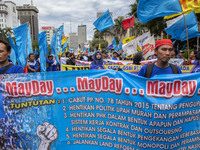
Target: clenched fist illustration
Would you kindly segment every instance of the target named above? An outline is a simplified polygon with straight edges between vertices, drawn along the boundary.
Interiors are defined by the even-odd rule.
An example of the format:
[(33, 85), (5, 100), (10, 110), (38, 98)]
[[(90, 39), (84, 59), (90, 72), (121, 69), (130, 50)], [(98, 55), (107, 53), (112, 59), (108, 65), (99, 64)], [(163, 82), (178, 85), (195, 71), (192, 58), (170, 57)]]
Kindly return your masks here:
[(36, 131), (38, 136), (41, 140), (41, 142), (38, 148), (38, 150), (50, 150), (51, 144), (58, 139), (58, 132), (54, 125), (53, 125), (48, 122), (44, 122), (42, 125), (38, 125), (37, 127), (37, 131)]

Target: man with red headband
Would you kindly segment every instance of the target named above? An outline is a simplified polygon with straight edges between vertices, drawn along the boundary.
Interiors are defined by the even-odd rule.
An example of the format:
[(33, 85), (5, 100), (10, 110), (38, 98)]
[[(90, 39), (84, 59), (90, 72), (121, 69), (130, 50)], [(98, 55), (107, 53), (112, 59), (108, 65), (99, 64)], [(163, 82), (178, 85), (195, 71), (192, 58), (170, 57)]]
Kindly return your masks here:
[(169, 39), (161, 39), (163, 40), (158, 40), (155, 45), (155, 54), (157, 57), (157, 61), (154, 65), (154, 63), (145, 65), (141, 68), (138, 74), (140, 76), (147, 77), (145, 78), (150, 78), (157, 75), (166, 74), (181, 74), (181, 70), (178, 66), (171, 64), (168, 63), (170, 57), (174, 50), (173, 48), (173, 44), (171, 40)]

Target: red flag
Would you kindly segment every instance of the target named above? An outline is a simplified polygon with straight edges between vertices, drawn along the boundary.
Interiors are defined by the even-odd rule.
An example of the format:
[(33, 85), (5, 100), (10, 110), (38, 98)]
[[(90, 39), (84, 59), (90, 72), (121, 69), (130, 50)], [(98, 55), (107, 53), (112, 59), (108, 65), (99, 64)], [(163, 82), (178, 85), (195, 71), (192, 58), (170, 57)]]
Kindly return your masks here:
[(28, 71), (27, 64), (24, 69), (23, 68), (24, 73), (28, 73)]
[(123, 26), (124, 30), (125, 30), (133, 26), (134, 26), (134, 17), (130, 17), (132, 18), (127, 19), (122, 22), (123, 24)]

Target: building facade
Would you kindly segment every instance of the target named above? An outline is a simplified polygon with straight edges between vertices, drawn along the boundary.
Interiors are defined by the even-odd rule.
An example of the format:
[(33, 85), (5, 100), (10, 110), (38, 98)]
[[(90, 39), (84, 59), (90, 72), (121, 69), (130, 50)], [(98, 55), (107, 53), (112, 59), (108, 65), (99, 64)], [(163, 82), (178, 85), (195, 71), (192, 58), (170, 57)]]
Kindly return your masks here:
[(79, 46), (78, 41), (78, 35), (75, 33), (69, 33), (69, 38), (68, 41), (70, 50), (71, 49), (76, 49), (74, 50), (78, 49)]
[(16, 4), (11, 1), (0, 1), (0, 28), (5, 28), (7, 27), (12, 28), (16, 27), (20, 25), (20, 20), (19, 22), (18, 14), (16, 8)]
[(79, 25), (78, 28), (78, 44), (80, 45), (80, 49), (83, 49), (85, 46), (86, 41), (87, 43), (87, 30), (86, 25)]
[(33, 40), (38, 40), (37, 34), (39, 33), (38, 22), (38, 16), (39, 10), (34, 6), (29, 5), (25, 4), (22, 6), (17, 6), (18, 15), (20, 20), (21, 24), (27, 23), (27, 21), (30, 25), (30, 30), (32, 37)]
[(51, 44), (51, 40), (53, 36), (56, 32), (56, 28), (52, 26), (44, 26), (41, 28), (41, 32), (46, 31), (47, 39), (47, 43), (50, 44)]

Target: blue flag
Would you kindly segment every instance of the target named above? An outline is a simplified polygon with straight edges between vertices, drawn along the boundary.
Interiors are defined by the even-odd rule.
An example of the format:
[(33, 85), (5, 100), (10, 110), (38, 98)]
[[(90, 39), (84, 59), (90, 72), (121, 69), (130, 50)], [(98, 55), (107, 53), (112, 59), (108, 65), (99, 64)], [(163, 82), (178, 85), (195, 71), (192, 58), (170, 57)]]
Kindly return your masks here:
[(114, 49), (113, 44), (112, 44), (108, 46), (108, 49), (113, 49), (113, 47)]
[(60, 53), (61, 51), (61, 40), (63, 32), (63, 25), (61, 25), (57, 30), (57, 36), (56, 41), (57, 39), (57, 53)]
[(40, 71), (42, 72), (46, 72), (46, 58), (45, 54), (46, 48), (46, 32), (44, 31), (39, 34), (38, 35), (39, 44), (40, 58)]
[(9, 33), (9, 41), (12, 48), (11, 47), (11, 51), (10, 58), (13, 64), (16, 64), (17, 60), (16, 54), (17, 50), (17, 48), (11, 36), (10, 35)]
[(114, 36), (112, 42), (115, 50), (118, 51), (117, 43), (116, 42), (115, 38)]
[(28, 26), (27, 28), (27, 24), (28, 23), (24, 24), (15, 28), (13, 28), (13, 32), (14, 30), (15, 37), (17, 48), (18, 64), (22, 66), (24, 68), (25, 68), (27, 61), (27, 38), (28, 40), (27, 34)]
[(32, 54), (32, 41), (31, 43), (32, 39), (31, 41), (30, 27), (28, 27), (28, 33), (27, 31), (28, 37), (28, 56), (31, 52)]
[(52, 38), (51, 41), (51, 54), (55, 55), (56, 53), (56, 33), (55, 33)]
[(37, 49), (38, 48), (35, 48), (34, 53), (34, 55), (39, 53)]
[(179, 0), (139, 0), (139, 1), (137, 9), (137, 16), (140, 22), (145, 23), (155, 18), (162, 17), (179, 13), (183, 12), (182, 11), (182, 9), (180, 5)]
[(123, 44), (120, 40), (118, 47), (119, 51), (122, 51), (122, 46)]
[(74, 49), (69, 49), (69, 52), (73, 53), (74, 51)]
[(185, 43), (182, 48), (181, 50), (184, 50), (187, 45), (187, 43)]
[(66, 41), (64, 45), (63, 44), (62, 52), (66, 50), (64, 49), (66, 49), (68, 45), (67, 40)]
[(45, 52), (49, 57), (49, 53), (48, 48), (47, 38), (45, 38)]
[(101, 32), (115, 25), (114, 24), (114, 23), (110, 14), (109, 10), (108, 10), (98, 18), (93, 24), (97, 29)]
[[(165, 29), (167, 33), (168, 34), (172, 36), (171, 39), (175, 39), (183, 41), (187, 40), (186, 31), (185, 25), (184, 18), (182, 18), (169, 27)], [(200, 36), (200, 33), (198, 31), (198, 24), (196, 19), (195, 14), (196, 13), (192, 12), (191, 13), (186, 15), (185, 18), (187, 27), (188, 35), (188, 39), (190, 39), (195, 37)]]
[(83, 52), (86, 52), (87, 49), (85, 48), (84, 47)]

